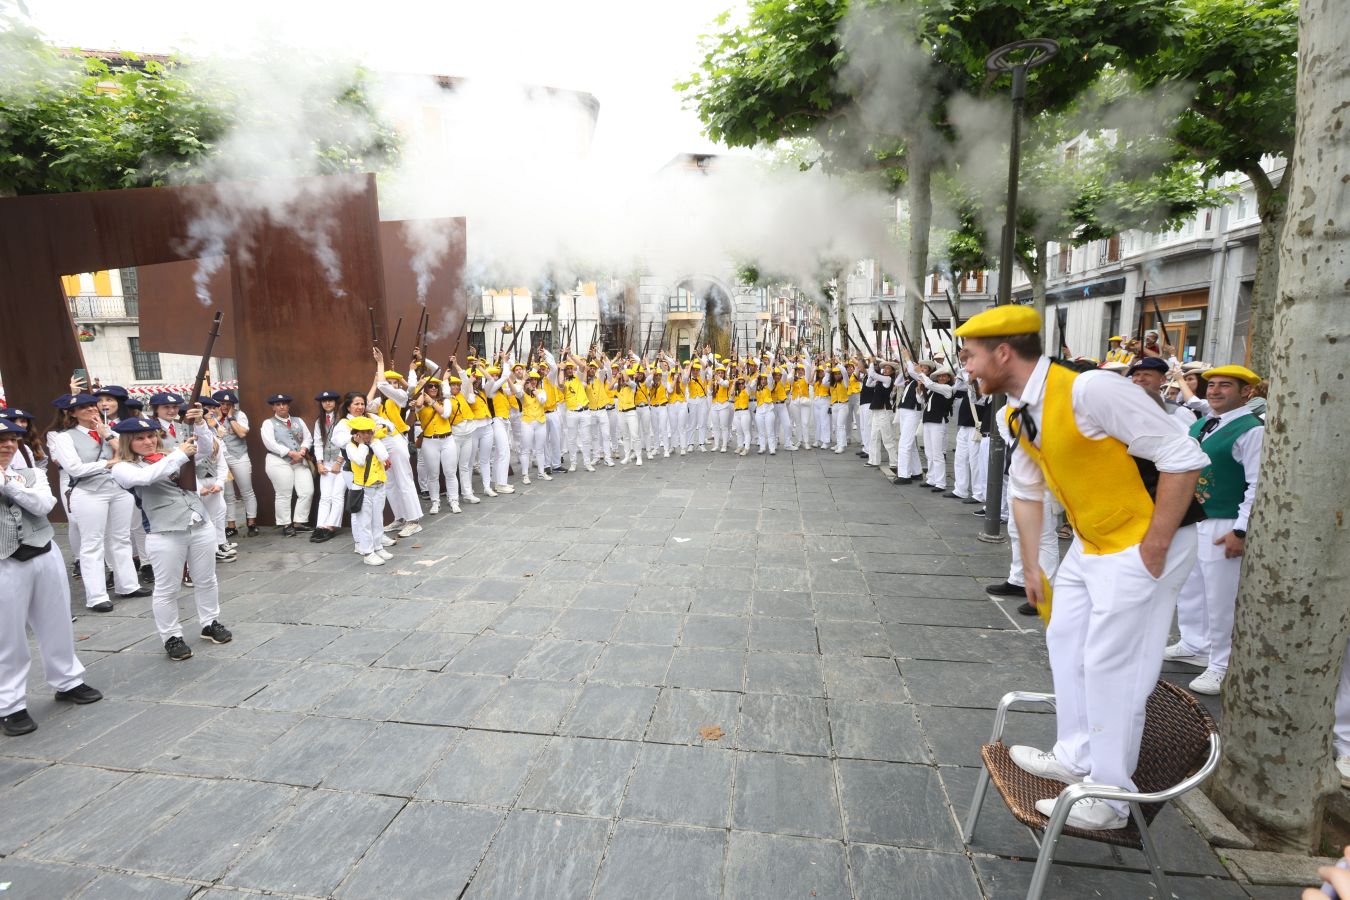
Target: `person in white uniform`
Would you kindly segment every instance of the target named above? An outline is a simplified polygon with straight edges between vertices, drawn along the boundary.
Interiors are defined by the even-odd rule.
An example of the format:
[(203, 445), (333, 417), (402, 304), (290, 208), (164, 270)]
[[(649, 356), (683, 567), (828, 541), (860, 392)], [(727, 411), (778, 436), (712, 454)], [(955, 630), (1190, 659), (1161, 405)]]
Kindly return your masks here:
[(355, 416), (345, 420), (348, 439), (343, 447), (344, 467), (352, 485), (351, 490), (361, 492), (360, 508), (352, 512), (351, 522), (355, 549), (366, 565), (380, 566), (393, 557), (386, 547), (382, 528), (386, 480), (385, 469), (390, 457), (381, 439), (375, 437), (376, 429), (382, 426), (368, 416)]
[(952, 371), (944, 366), (935, 368), (931, 376), (906, 358), (906, 370), (910, 378), (918, 381), (924, 388), (923, 407), (920, 416), (922, 427), (924, 454), (927, 470), (925, 483), (935, 492), (944, 492), (946, 488), (946, 469), (945, 454), (947, 423), (955, 392)]
[(239, 398), (234, 390), (218, 390), (210, 396), (220, 404), (218, 415), (225, 430), (224, 439), (228, 466), (233, 479), (226, 485), (227, 519), (227, 539), (237, 537), (238, 505), (242, 502), (248, 537), (258, 536), (259, 530), (256, 523), (257, 511), (257, 500), (252, 480), (252, 465), (246, 440), (250, 428), (248, 416), (239, 408)]
[[(232, 640), (232, 633), (220, 622), (219, 590), (216, 574), (216, 534), (198, 495), (179, 486), (176, 474), (198, 451), (195, 437), (188, 437), (166, 456), (157, 421), (127, 418), (114, 427), (119, 436), (117, 462), (111, 472), (119, 485), (133, 494), (145, 520), (147, 548), (156, 577), (152, 605), (156, 629), (170, 659), (179, 661), (191, 658), (193, 652), (184, 640), (179, 618), (180, 577), (185, 561), (193, 583), (194, 599), (203, 638), (218, 645)], [(190, 421), (200, 414), (199, 409), (188, 412)]]
[(87, 609), (97, 612), (111, 612), (115, 607), (108, 594), (104, 574), (106, 561), (112, 569), (115, 589), (119, 598), (147, 597), (150, 591), (140, 585), (138, 573), (132, 560), (131, 525), (132, 498), (113, 481), (110, 471), (115, 462), (116, 436), (102, 420), (95, 397), (88, 394), (63, 395), (52, 403), (58, 410), (56, 422), (46, 435), (47, 453), (61, 468), (63, 474), (65, 507), (70, 520), (78, 526), (80, 544), (79, 551)]
[(423, 513), (412, 468), (410, 444), (411, 428), (404, 416), (409, 404), (407, 384), (398, 372), (385, 369), (382, 355), (377, 348), (375, 352), (376, 370), (375, 382), (367, 400), (367, 408), (391, 424), (391, 432), (381, 440), (391, 457), (387, 470), (386, 496), (395, 521), (389, 528), (397, 528), (399, 538), (409, 537), (423, 530), (420, 523)]
[(76, 655), (70, 616), (70, 596), (64, 561), (53, 540), (54, 532), (46, 516), (57, 503), (42, 468), (13, 466), (28, 429), (13, 419), (0, 418), (0, 728), (7, 737), (32, 733), (38, 727), (27, 709), (26, 699), (30, 662), (27, 629), (31, 628), (38, 645), (46, 680), (55, 690), (55, 700), (85, 705), (102, 699), (102, 694), (82, 681), (85, 670)]
[(1220, 692), (1231, 652), (1235, 606), (1250, 515), (1258, 487), (1265, 426), (1246, 405), (1260, 376), (1243, 366), (1231, 365), (1206, 370), (1203, 374), (1210, 414), (1190, 426), (1189, 434), (1198, 439), (1210, 462), (1201, 476), (1196, 492), (1208, 518), (1197, 526), (1199, 548), (1197, 561), (1179, 597), (1177, 612), (1180, 640), (1165, 650), (1166, 660), (1204, 667), (1204, 671), (1188, 684), (1192, 691), (1213, 696)]
[[(1124, 379), (1098, 372), (1078, 373), (1050, 361), (1041, 351), (1042, 317), (1031, 307), (1001, 305), (974, 316), (956, 331), (970, 352), (966, 367), (987, 392), (1008, 394), (1008, 426), (1013, 436), (1010, 484), (1030, 602), (1038, 607), (1047, 601), (1039, 558), (1045, 492), (1053, 489), (1075, 529), (1074, 543), (1055, 575), (1052, 613), (1046, 636), (1056, 696), (1057, 741), (1050, 751), (1017, 745), (1009, 751), (1014, 762), (1029, 773), (1061, 782), (1084, 782), (1133, 790), (1147, 700), (1157, 682), (1177, 595), (1196, 557), (1195, 523), (1205, 515), (1194, 499), (1195, 486), (1208, 459), (1194, 439), (1177, 431), (1169, 417), (1144, 392)], [(1092, 798), (1076, 802), (1066, 816), (1069, 826), (1097, 830), (1125, 828), (1130, 810), (1124, 801)], [(1055, 795), (1036, 801), (1036, 809), (1046, 816), (1055, 813)]]
[(310, 542), (321, 543), (331, 539), (341, 528), (344, 512), (344, 493), (346, 486), (343, 475), (342, 445), (336, 441), (334, 431), (340, 417), (336, 409), (341, 396), (335, 391), (322, 391), (315, 397), (321, 408), (312, 430), (312, 448), (318, 477), (319, 495), (316, 527), (310, 538)]
[(290, 414), (291, 395), (273, 394), (267, 401), (273, 413), (260, 427), (260, 437), (268, 454), (264, 469), (275, 489), (274, 508), (276, 525), (289, 537), (298, 533), (311, 530), (308, 522), (314, 491), (314, 482), (307, 462), (312, 444), (312, 436), (303, 420)]
[[(978, 504), (983, 494), (975, 493), (982, 469), (980, 462), (981, 450), (978, 413), (981, 406), (990, 400), (981, 394), (977, 386), (962, 368), (957, 372), (954, 400), (954, 411), (957, 422), (953, 477), (953, 490), (943, 496), (960, 500), (966, 504)], [(962, 367), (968, 355), (963, 347), (957, 354)]]
[[(909, 484), (923, 472), (918, 446), (919, 435), (922, 429), (922, 420), (926, 396), (918, 379), (906, 375), (899, 387), (895, 420), (898, 430), (898, 460), (896, 468), (898, 484)], [(919, 372), (926, 375), (932, 371), (933, 365), (928, 361), (921, 361), (915, 366)]]
[(231, 562), (237, 559), (237, 545), (228, 539), (226, 522), (227, 506), (224, 493), (229, 477), (221, 424), (215, 414), (219, 403), (209, 396), (200, 397), (202, 416), (197, 422), (194, 432), (199, 450), (194, 460), (195, 480), (198, 494), (216, 531), (217, 543), (216, 558), (218, 562)]

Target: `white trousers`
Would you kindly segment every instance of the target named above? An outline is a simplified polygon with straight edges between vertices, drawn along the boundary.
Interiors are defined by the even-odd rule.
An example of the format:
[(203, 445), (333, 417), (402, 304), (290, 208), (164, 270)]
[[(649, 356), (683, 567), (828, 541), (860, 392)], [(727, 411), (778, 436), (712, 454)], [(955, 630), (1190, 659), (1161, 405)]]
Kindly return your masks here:
[(654, 408), (654, 441), (652, 445), (653, 452), (659, 442), (665, 454), (669, 455), (672, 446), (670, 428), (671, 419), (670, 412), (670, 406), (668, 403)]
[(776, 402), (774, 407), (779, 446), (792, 446), (792, 430), (789, 409), (790, 400)]
[(252, 460), (246, 456), (237, 458), (227, 455), (227, 465), (233, 477), (233, 482), (227, 481), (224, 487), (227, 505), (227, 517), (229, 522), (238, 522), (236, 515), (237, 507), (236, 490), (243, 502), (246, 520), (253, 521), (257, 517), (257, 500), (252, 481)]
[(712, 432), (714, 440), (714, 450), (725, 449), (728, 445), (731, 428), (732, 408), (729, 402), (714, 403), (711, 408), (712, 426)]
[(566, 414), (565, 407), (559, 407), (553, 411), (545, 413), (546, 427), (546, 443), (545, 454), (546, 462), (549, 467), (560, 467), (562, 460), (562, 446), (563, 418)]
[(849, 403), (845, 402), (831, 403), (830, 411), (831, 421), (834, 434), (835, 450), (840, 452), (846, 447), (848, 440), (848, 430), (851, 420)]
[[(279, 526), (295, 523), (303, 524), (308, 522), (314, 490), (314, 482), (307, 466), (303, 464), (293, 464), (273, 454), (266, 457), (265, 471), (274, 488), (275, 496), (274, 500), (275, 524)], [(292, 498), (296, 503), (292, 514)]]
[(578, 455), (581, 462), (589, 462), (591, 458), (591, 432), (590, 411), (584, 408), (577, 410), (568, 410), (565, 417), (566, 440), (566, 448), (569, 455), (570, 465), (575, 466), (578, 462)]
[(425, 485), (433, 503), (439, 503), (441, 488), (441, 475), (445, 480), (445, 492), (448, 498), (457, 502), (459, 497), (459, 444), (455, 437), (449, 434), (438, 437), (424, 437), (419, 453), (420, 458), (426, 462), (427, 475)]
[(319, 475), (319, 499), (317, 517), (317, 528), (340, 528), (345, 508), (345, 500), (346, 480), (341, 470)]
[[(849, 429), (859, 429), (861, 404), (860, 399), (860, 394), (856, 393), (851, 393), (847, 402), (849, 421)], [(861, 442), (867, 432), (860, 430), (859, 435), (859, 442)]]
[(0, 559), (0, 581), (5, 587), (0, 593), (0, 716), (7, 716), (26, 708), (27, 683), (31, 660), (26, 628), (31, 628), (37, 641), (46, 680), (57, 691), (69, 690), (82, 683), (85, 669), (76, 656), (70, 614), (70, 591), (64, 559), (54, 541), (49, 552), (25, 561)]
[(828, 397), (816, 397), (812, 400), (815, 425), (815, 446), (826, 447), (830, 444), (830, 408), (831, 402)]
[(978, 430), (971, 426), (962, 426), (957, 428), (954, 468), (954, 483), (953, 492), (964, 499), (973, 497), (972, 492), (978, 470), (979, 444), (977, 440)]
[(156, 626), (161, 642), (175, 636), (183, 637), (179, 622), (179, 598), (185, 561), (193, 583), (194, 599), (202, 628), (218, 619), (220, 610), (215, 554), (216, 548), (214, 527), (208, 522), (199, 522), (187, 531), (160, 532), (147, 534), (147, 548), (155, 576), (152, 608)]
[(757, 447), (760, 452), (767, 450), (771, 452), (776, 452), (777, 446), (777, 427), (776, 404), (761, 404), (757, 406), (755, 417)]
[(199, 496), (200, 500), (216, 533), (216, 541), (217, 545), (223, 544), (227, 541), (225, 531), (226, 525), (227, 505), (223, 491)]
[[(1179, 528), (1169, 548), (1162, 577), (1156, 579), (1145, 569), (1137, 546), (1109, 555), (1087, 555), (1077, 539), (1055, 576), (1052, 614), (1046, 637), (1053, 677), (1057, 711), (1057, 741), (1053, 749), (1058, 760), (1090, 783), (1137, 790), (1131, 776), (1137, 765), (1147, 701), (1161, 673), (1163, 654), (1178, 593), (1196, 557), (1196, 528)], [(1106, 800), (1121, 815), (1128, 815), (1127, 803)]]
[(1225, 559), (1223, 545), (1213, 544), (1234, 528), (1235, 519), (1208, 519), (1196, 524), (1198, 546), (1196, 563), (1182, 589), (1178, 600), (1177, 617), (1182, 645), (1191, 653), (1209, 657), (1208, 669), (1220, 673), (1226, 672), (1231, 652), (1235, 605), (1241, 570), (1242, 558)]
[(639, 423), (639, 451), (644, 450), (653, 451), (655, 446), (652, 440), (653, 434), (653, 418), (651, 406), (643, 406), (637, 408)]
[(809, 398), (789, 399), (787, 406), (791, 424), (792, 436), (789, 445), (792, 449), (810, 445), (811, 403)]
[(508, 474), (510, 463), (510, 420), (494, 416), (491, 422), (492, 445), (490, 473), (492, 485), (503, 485), (508, 484)]
[(924, 452), (927, 463), (927, 483), (933, 487), (945, 488), (947, 484), (945, 453), (947, 427), (945, 423), (923, 423), (923, 434)]
[(672, 402), (669, 406), (671, 417), (672, 443), (682, 451), (691, 443), (689, 402)]
[(709, 399), (705, 396), (700, 398), (693, 398), (687, 401), (690, 417), (690, 443), (702, 445), (706, 442), (710, 405)]
[(854, 408), (858, 417), (859, 435), (859, 442), (864, 445), (864, 450), (871, 437), (871, 430), (870, 423), (872, 411), (869, 406), (858, 406)]
[(417, 456), (415, 473), (420, 491), (426, 492), (430, 495), (437, 495), (439, 491), (439, 472), (432, 469), (431, 462), (425, 451), (426, 444), (430, 441), (423, 436), (421, 445), (417, 445)]
[(736, 409), (733, 414), (733, 427), (737, 440), (737, 450), (748, 450), (751, 442), (751, 416), (748, 409)]
[(522, 421), (522, 433), (519, 457), (521, 473), (528, 477), (532, 458), (542, 475), (551, 466), (546, 447), (549, 434), (549, 426), (547, 422), (536, 422)]
[[(133, 502), (130, 512), (130, 537), (132, 545), (133, 561), (140, 560), (143, 564), (149, 562), (145, 549), (145, 540), (146, 534), (141, 510), (135, 506)], [(231, 490), (227, 485), (226, 490)]]
[(884, 448), (889, 465), (893, 468), (898, 465), (898, 433), (891, 411), (883, 409), (871, 411), (870, 421), (871, 431), (867, 448), (868, 454), (868, 462), (877, 465), (881, 464), (881, 453)]
[(364, 557), (380, 549), (383, 530), (383, 513), (386, 497), (385, 483), (365, 487), (362, 508), (351, 516), (351, 527), (356, 551)]
[[(1042, 514), (1042, 529), (1040, 537), (1038, 558), (1041, 569), (1052, 582), (1059, 564), (1059, 547), (1056, 529), (1056, 521), (1059, 508), (1052, 495), (1047, 491), (1044, 500)], [(1009, 541), (1011, 549), (1011, 563), (1007, 580), (1010, 584), (1025, 587), (1024, 569), (1020, 549), (1020, 541), (1015, 516), (1010, 516), (1008, 521)]]
[(989, 455), (990, 451), (990, 440), (984, 436), (980, 436), (976, 445), (975, 454), (975, 465), (972, 477), (972, 496), (981, 503), (985, 502), (987, 492)]
[(640, 466), (642, 462), (641, 425), (637, 409), (632, 409), (620, 413), (620, 422), (622, 430), (623, 454), (623, 460), (635, 459)]
[[(418, 490), (413, 478), (408, 442), (405, 435), (391, 435), (382, 440), (390, 456), (386, 469), (387, 474), (386, 493), (388, 504), (395, 518), (410, 522), (419, 520), (423, 514), (418, 495)], [(343, 507), (339, 506), (339, 524)]]
[(899, 437), (898, 448), (899, 458), (897, 468), (900, 477), (912, 478), (918, 476), (922, 470), (918, 447), (918, 437), (922, 423), (922, 414), (921, 410), (899, 409), (895, 417), (899, 424)]
[(131, 493), (114, 486), (86, 491), (77, 486), (71, 493), (68, 514), (71, 522), (77, 524), (80, 544), (79, 556), (87, 608), (109, 600), (104, 574), (105, 558), (113, 572), (115, 588), (119, 594), (131, 593), (139, 588), (138, 575), (133, 564), (130, 531), (130, 517), (136, 505)]

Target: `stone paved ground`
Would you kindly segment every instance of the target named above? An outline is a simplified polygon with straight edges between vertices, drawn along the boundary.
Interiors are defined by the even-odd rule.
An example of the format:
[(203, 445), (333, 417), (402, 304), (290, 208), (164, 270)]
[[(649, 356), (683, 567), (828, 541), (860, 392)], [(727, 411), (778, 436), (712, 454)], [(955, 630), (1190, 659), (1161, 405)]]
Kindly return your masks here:
[[(895, 488), (848, 454), (782, 453), (772, 458), (710, 454), (568, 475), (436, 520), (381, 570), (363, 568), (345, 536), (325, 546), (272, 536), (244, 541), (239, 562), (221, 567), (225, 619), (237, 636), (229, 646), (205, 646), (189, 632), (197, 656), (182, 664), (164, 658), (142, 599), (74, 623), (89, 680), (108, 697), (92, 707), (57, 708), (37, 672), (30, 704), (41, 730), (0, 741), (0, 873), (9, 898), (105, 897), (224, 898), (246, 893), (353, 898), (916, 898), (1022, 897), (1031, 871), (1034, 845), (994, 797), (969, 851), (957, 831), (977, 780), (978, 750), (1005, 689), (1050, 689), (1042, 634), (983, 595), (979, 585), (1006, 575), (1006, 548), (978, 543), (972, 509), (915, 487)], [(1140, 855), (1066, 838), (1050, 897), (1153, 897)], [(1165, 811), (1158, 836), (1181, 898), (1248, 897), (1175, 810)], [(1014, 714), (1011, 737), (1046, 746), (1054, 729), (1047, 714)]]

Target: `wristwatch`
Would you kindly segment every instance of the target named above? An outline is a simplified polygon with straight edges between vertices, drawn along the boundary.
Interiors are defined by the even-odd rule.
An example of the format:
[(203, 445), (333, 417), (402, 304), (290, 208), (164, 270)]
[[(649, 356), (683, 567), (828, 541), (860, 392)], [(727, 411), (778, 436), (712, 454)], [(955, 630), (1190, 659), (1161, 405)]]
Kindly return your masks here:
[(1233, 534), (1241, 539), (1245, 540), (1247, 533), (1245, 529), (1233, 529)]

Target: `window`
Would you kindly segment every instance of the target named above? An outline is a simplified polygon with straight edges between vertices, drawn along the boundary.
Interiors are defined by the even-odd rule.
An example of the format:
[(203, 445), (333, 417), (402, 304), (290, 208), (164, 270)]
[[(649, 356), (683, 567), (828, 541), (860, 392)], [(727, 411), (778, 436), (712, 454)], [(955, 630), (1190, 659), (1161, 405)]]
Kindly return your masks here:
[(760, 312), (768, 312), (768, 288), (762, 287), (758, 289), (756, 297), (756, 310)]
[(140, 381), (147, 381), (158, 380), (162, 378), (159, 354), (155, 352), (144, 352), (140, 350), (139, 337), (129, 337), (129, 342), (135, 380)]
[(1100, 262), (1115, 262), (1119, 260), (1121, 255), (1121, 236), (1117, 234), (1100, 243)]
[(468, 342), (467, 346), (470, 348), (475, 348), (480, 355), (486, 354), (490, 348), (487, 347), (485, 340), (485, 332), (481, 331), (473, 331), (468, 333)]
[(673, 312), (686, 312), (695, 309), (695, 300), (692, 292), (682, 287), (677, 289), (676, 293), (669, 298), (669, 309)]
[(1069, 244), (1064, 244), (1059, 247), (1056, 267), (1056, 274), (1061, 275), (1065, 275), (1071, 273), (1072, 248)]
[[(1119, 334), (1121, 309), (1121, 301), (1117, 300), (1103, 303), (1103, 324), (1104, 338)], [(1104, 347), (1107, 342), (1103, 341)]]

